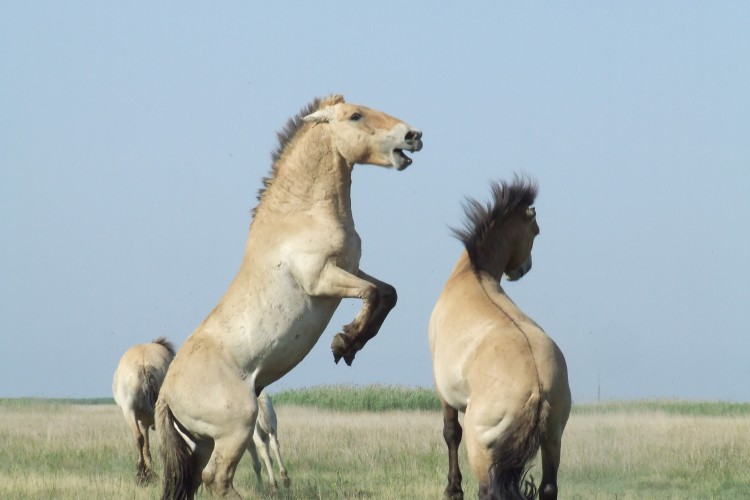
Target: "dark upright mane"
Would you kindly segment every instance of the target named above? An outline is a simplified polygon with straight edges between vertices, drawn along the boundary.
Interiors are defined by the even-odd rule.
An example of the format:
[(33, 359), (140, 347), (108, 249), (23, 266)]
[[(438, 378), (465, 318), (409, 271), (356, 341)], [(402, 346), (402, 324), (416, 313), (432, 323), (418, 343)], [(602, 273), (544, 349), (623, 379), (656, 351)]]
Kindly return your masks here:
[(161, 336), (156, 339), (155, 339), (151, 342), (160, 345), (169, 351), (170, 354), (173, 358), (175, 355), (175, 350), (172, 343), (165, 338), (164, 336)]
[(485, 205), (473, 199), (467, 198), (463, 204), (466, 217), (463, 228), (452, 228), (453, 234), (464, 244), (473, 267), (477, 268), (478, 251), (483, 245), (491, 229), (509, 213), (518, 207), (526, 205), (531, 206), (534, 202), (538, 192), (538, 187), (536, 183), (528, 179), (516, 175), (510, 184), (503, 181), (495, 181), (491, 183), (492, 200)]
[[(312, 101), (306, 105), (294, 116), (289, 118), (285, 126), (276, 133), (278, 141), (277, 147), (271, 152), (272, 166), (268, 175), (262, 179), (263, 184), (258, 193), (257, 199), (260, 201), (265, 191), (271, 184), (275, 175), (278, 161), (281, 159), (286, 148), (290, 144), (297, 133), (304, 126), (303, 118), (308, 115), (326, 106), (344, 101), (343, 97), (339, 95), (332, 95), (325, 98), (317, 97)], [(252, 214), (255, 214), (257, 207), (252, 210)]]

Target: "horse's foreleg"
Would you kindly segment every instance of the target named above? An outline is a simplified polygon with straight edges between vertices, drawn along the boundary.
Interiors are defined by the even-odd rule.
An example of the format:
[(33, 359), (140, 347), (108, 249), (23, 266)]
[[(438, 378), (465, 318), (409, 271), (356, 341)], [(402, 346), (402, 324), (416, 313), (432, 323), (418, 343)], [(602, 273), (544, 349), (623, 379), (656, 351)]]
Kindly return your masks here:
[(347, 364), (351, 365), (356, 353), (363, 348), (366, 343), (376, 335), (390, 311), (395, 307), (397, 300), (397, 293), (393, 286), (368, 275), (360, 270), (357, 275), (368, 284), (358, 296), (363, 302), (362, 308), (353, 321), (344, 327), (344, 332), (336, 335), (333, 340), (332, 347), (336, 363), (342, 356)]
[(458, 451), (462, 436), (462, 429), (458, 419), (458, 411), (443, 402), (443, 410), (444, 422), (443, 435), (448, 448), (449, 467), (448, 478), (448, 484), (444, 492), (444, 499), (464, 499), (462, 487), (462, 477), (459, 466), (458, 457)]
[(348, 365), (351, 365), (357, 351), (361, 350), (366, 343), (376, 335), (389, 312), (396, 304), (397, 296), (395, 288), (368, 275), (360, 270), (356, 276), (338, 267), (328, 266), (317, 275), (313, 277), (300, 271), (298, 277), (299, 282), (311, 296), (322, 296), (344, 298), (360, 298), (363, 302), (362, 308), (353, 321), (344, 327), (344, 332), (337, 334), (334, 338), (331, 346), (336, 364), (342, 357)]

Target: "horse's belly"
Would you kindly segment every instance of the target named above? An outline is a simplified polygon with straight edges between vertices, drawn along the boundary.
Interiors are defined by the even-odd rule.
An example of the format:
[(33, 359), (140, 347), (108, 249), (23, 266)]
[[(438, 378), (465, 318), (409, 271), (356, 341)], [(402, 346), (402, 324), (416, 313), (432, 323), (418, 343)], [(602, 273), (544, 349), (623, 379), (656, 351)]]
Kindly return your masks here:
[(259, 355), (255, 362), (256, 366), (258, 385), (265, 386), (278, 379), (297, 365), (312, 349), (323, 333), (340, 302), (337, 298), (308, 298), (308, 306), (287, 320), (280, 328), (259, 332), (262, 335), (266, 335), (267, 339), (263, 344), (265, 348)]
[(436, 375), (436, 387), (444, 401), (452, 407), (460, 411), (465, 411), (469, 401), (468, 394), (469, 392), (464, 380), (457, 378), (443, 378), (439, 380)]
[(255, 386), (265, 386), (280, 378), (300, 362), (312, 349), (324, 331), (340, 302), (340, 298), (323, 298), (311, 297), (298, 287), (286, 287), (278, 290), (268, 289), (264, 300), (249, 309), (246, 323), (236, 328), (230, 351), (247, 374), (254, 374)]

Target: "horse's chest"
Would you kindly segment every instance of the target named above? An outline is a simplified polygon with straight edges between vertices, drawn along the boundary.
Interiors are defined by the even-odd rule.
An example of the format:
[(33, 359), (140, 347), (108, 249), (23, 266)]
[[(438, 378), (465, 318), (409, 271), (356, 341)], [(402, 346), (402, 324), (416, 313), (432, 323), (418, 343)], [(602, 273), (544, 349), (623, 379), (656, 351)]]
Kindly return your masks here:
[(361, 255), (361, 238), (352, 225), (347, 224), (341, 225), (337, 224), (332, 227), (329, 227), (327, 231), (314, 231), (310, 236), (310, 240), (311, 246), (317, 247), (320, 256), (326, 260), (333, 261), (337, 266), (350, 272), (355, 272), (358, 268)]
[(338, 254), (337, 264), (341, 267), (352, 271), (357, 270), (361, 256), (361, 240), (357, 232), (353, 229), (350, 231), (345, 231), (343, 236), (341, 239), (340, 250)]

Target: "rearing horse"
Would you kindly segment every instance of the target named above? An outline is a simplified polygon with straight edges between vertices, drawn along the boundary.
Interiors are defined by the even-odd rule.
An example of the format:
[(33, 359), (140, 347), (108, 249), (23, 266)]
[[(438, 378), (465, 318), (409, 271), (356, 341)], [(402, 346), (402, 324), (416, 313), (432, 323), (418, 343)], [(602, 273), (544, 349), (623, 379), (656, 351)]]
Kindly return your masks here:
[(361, 242), (354, 226), (350, 200), (352, 170), (355, 164), (371, 164), (404, 170), (412, 161), (404, 152), (422, 149), (421, 132), (393, 117), (367, 107), (346, 103), (341, 95), (313, 101), (296, 116), (279, 135), (280, 145), (273, 155), (272, 174), (266, 179), (255, 208), (241, 267), (221, 301), (179, 349), (164, 382), (157, 405), (157, 423), (162, 441), (161, 451), (164, 462), (164, 499), (192, 498), (201, 482), (216, 496), (240, 498), (232, 484), (237, 464), (252, 438), (258, 407), (256, 396), (261, 390), (287, 373), (307, 355), (322, 334), (342, 298), (360, 298), (363, 303), (361, 311), (332, 341), (334, 360), (344, 359), (350, 366), (356, 354), (378, 331), (396, 301), (395, 288), (370, 276), (360, 269)]
[[(486, 206), (470, 199), (466, 204), (467, 221), (463, 229), (453, 231), (465, 247), (436, 304), (430, 320), (429, 335), (436, 387), (443, 406), (445, 440), (448, 447), (449, 469), (445, 498), (462, 499), (461, 475), (458, 462), (458, 448), (464, 431), (470, 467), (479, 484), (479, 497), (495, 499), (531, 499), (537, 495), (533, 482), (523, 479), (529, 463), (541, 446), (543, 475), (539, 491), (540, 499), (557, 499), (557, 472), (560, 460), (561, 438), (570, 412), (571, 400), (565, 360), (558, 347), (533, 320), (524, 314), (505, 293), (499, 283), (503, 273), (512, 281), (519, 279), (531, 269), (531, 248), (539, 230), (533, 205), (537, 192), (537, 185), (516, 177), (512, 184), (492, 183), (493, 201)], [(465, 412), (463, 432), (458, 419), (458, 412)]]

